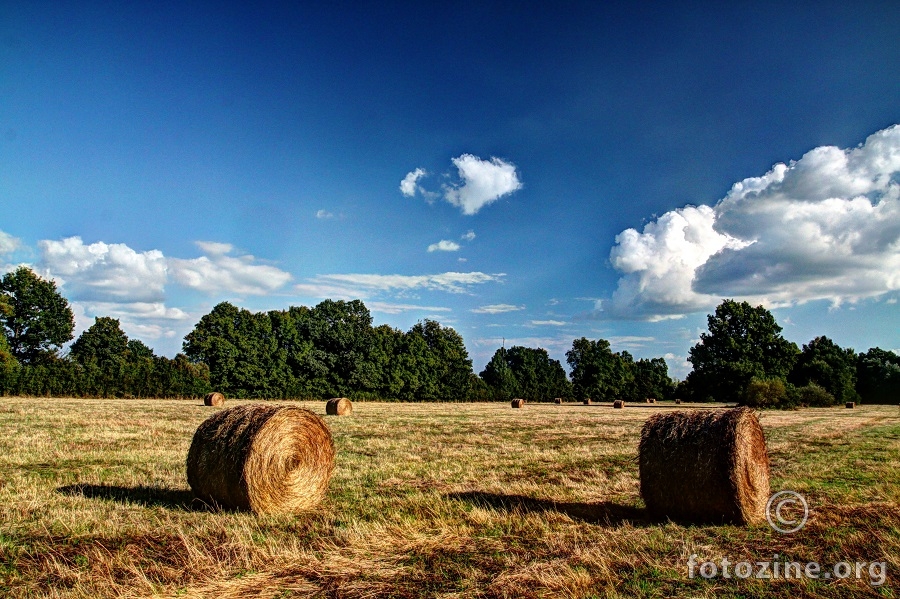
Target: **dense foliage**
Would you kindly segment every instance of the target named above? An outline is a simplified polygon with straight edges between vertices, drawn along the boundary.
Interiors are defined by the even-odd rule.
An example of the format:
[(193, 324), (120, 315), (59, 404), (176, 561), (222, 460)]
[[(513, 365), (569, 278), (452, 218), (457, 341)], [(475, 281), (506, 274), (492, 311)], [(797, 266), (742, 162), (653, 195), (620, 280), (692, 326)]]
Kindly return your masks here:
[(647, 398), (733, 401), (755, 407), (830, 406), (849, 401), (896, 404), (900, 398), (900, 355), (876, 347), (859, 354), (821, 335), (802, 347), (784, 339), (773, 315), (763, 308), (725, 299), (708, 318), (709, 329), (688, 354), (694, 370), (676, 387), (663, 358), (635, 360), (628, 351), (613, 352), (608, 340), (575, 339), (566, 355), (571, 374), (544, 349), (519, 346), (498, 348), (480, 375), (475, 374), (462, 337), (453, 329), (427, 318), (404, 332), (387, 325), (373, 327), (371, 314), (362, 301), (324, 301), (317, 305), (255, 313), (223, 301), (202, 318), (184, 339), (183, 352), (172, 359), (160, 356), (138, 339), (129, 339), (116, 318), (98, 317), (64, 353), (61, 348), (72, 339), (75, 321), (67, 300), (57, 292), (55, 283), (43, 279), (23, 266), (0, 279), (0, 394), (51, 396), (135, 397), (199, 397), (214, 389), (233, 397), (276, 398), (324, 398), (340, 396), (407, 401), (506, 401), (517, 396), (532, 401), (551, 401), (555, 398), (642, 401)]
[(572, 397), (572, 387), (560, 362), (550, 358), (546, 350), (540, 348), (536, 349), (519, 346), (514, 346), (508, 349), (499, 348), (479, 376), (491, 390), (493, 399), (505, 401), (515, 397), (527, 398), (532, 401), (551, 401), (557, 398), (568, 399)]

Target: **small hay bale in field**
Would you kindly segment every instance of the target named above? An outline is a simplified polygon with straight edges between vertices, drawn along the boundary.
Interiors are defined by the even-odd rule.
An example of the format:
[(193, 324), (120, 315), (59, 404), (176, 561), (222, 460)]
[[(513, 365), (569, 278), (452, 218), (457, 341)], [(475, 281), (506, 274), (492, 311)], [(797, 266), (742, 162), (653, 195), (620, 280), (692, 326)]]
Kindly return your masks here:
[(683, 400), (675, 398), (677, 399), (675, 399), (675, 404), (679, 404), (679, 405), (683, 402), (681, 401)]
[(347, 398), (331, 398), (326, 404), (326, 415), (335, 415), (342, 416), (351, 414), (353, 409), (351, 401)]
[(639, 465), (641, 493), (650, 515), (657, 518), (667, 518), (677, 521), (748, 524), (763, 521), (770, 491), (769, 478), (769, 462), (764, 434), (755, 413), (747, 407), (728, 410), (710, 411), (679, 411), (654, 414), (643, 425), (639, 447)]
[(558, 397), (554, 399), (554, 403), (558, 405), (561, 405), (563, 402), (562, 398), (558, 398)]
[(187, 480), (196, 497), (213, 506), (253, 511), (257, 513), (298, 513), (316, 506), (324, 498), (334, 466), (335, 451), (331, 433), (321, 417), (308, 410), (294, 406), (241, 405), (221, 410), (199, 425), (195, 433), (187, 457)]
[(511, 401), (511, 407), (514, 408), (523, 408), (525, 404), (525, 400), (520, 398), (516, 398)]
[(583, 400), (583, 404), (586, 405), (592, 405), (592, 399), (590, 398), (586, 398)]
[(656, 403), (656, 399), (654, 398), (647, 398), (646, 401), (646, 403), (650, 404), (654, 404)]
[(851, 409), (855, 408), (855, 402), (846, 402), (845, 406), (847, 409)]
[(626, 406), (624, 400), (615, 400), (613, 403), (613, 408), (616, 409), (622, 409)]
[(204, 401), (204, 406), (220, 406), (224, 405), (225, 401), (225, 397), (222, 393), (216, 392), (211, 392), (205, 396)]

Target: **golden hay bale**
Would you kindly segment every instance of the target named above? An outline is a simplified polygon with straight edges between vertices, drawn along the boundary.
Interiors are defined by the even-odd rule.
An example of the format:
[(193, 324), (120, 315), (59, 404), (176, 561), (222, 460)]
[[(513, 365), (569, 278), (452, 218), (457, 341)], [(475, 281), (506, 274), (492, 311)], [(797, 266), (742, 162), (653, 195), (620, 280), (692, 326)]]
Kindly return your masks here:
[(592, 405), (592, 399), (590, 398), (586, 398), (583, 400), (583, 404), (586, 405)]
[(322, 419), (311, 411), (294, 406), (270, 406), (257, 404), (237, 406), (221, 410), (199, 425), (195, 433), (187, 457), (187, 480), (196, 497), (211, 505), (253, 511), (257, 513), (296, 513), (312, 508), (324, 498), (334, 466), (335, 451), (331, 433)]
[(855, 402), (846, 402), (845, 406), (846, 408), (851, 409), (855, 408)]
[(205, 396), (204, 401), (204, 406), (220, 406), (224, 405), (225, 401), (225, 397), (222, 393), (216, 392), (211, 392)]
[(514, 408), (520, 408), (524, 407), (525, 403), (525, 400), (520, 398), (516, 398), (511, 401), (511, 407)]
[(326, 404), (326, 415), (335, 415), (342, 416), (351, 414), (353, 409), (351, 401), (347, 398), (331, 398)]
[(656, 399), (654, 398), (646, 398), (646, 403), (651, 404), (652, 404), (656, 403)]
[(563, 403), (563, 399), (558, 397), (554, 399), (555, 404), (560, 405)]
[(682, 402), (682, 400), (680, 399), (675, 399), (675, 404), (679, 404), (679, 406)]
[(613, 408), (617, 409), (621, 409), (625, 407), (625, 403), (624, 400), (615, 400), (613, 403)]
[(639, 465), (641, 493), (650, 516), (680, 521), (748, 524), (762, 521), (770, 491), (769, 478), (769, 462), (764, 435), (755, 412), (745, 407), (719, 411), (680, 411), (654, 414), (643, 425), (639, 447)]

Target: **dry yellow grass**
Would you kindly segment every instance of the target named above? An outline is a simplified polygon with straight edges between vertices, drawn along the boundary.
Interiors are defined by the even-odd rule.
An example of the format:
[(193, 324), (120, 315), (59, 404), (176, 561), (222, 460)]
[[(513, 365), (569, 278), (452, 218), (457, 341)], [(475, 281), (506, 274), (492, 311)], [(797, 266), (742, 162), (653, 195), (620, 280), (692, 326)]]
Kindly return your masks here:
[[(887, 592), (900, 567), (900, 482), (900, 423), (896, 406), (762, 413), (772, 463), (773, 489), (792, 488), (805, 494), (814, 508), (808, 525), (793, 536), (776, 535), (765, 526), (685, 526), (648, 522), (640, 499), (636, 456), (639, 432), (645, 418), (667, 404), (624, 410), (533, 404), (526, 410), (510, 410), (508, 404), (367, 404), (350, 418), (329, 419), (338, 457), (330, 488), (320, 510), (300, 517), (194, 510), (183, 465), (194, 429), (210, 414), (199, 402), (0, 398), (0, 596), (18, 597), (637, 597), (837, 597)], [(843, 559), (886, 560), (890, 579), (880, 590), (854, 579), (836, 582), (688, 579), (686, 561), (694, 553), (702, 559), (770, 559), (774, 553), (830, 563)], [(295, 404), (321, 411), (321, 402)]]

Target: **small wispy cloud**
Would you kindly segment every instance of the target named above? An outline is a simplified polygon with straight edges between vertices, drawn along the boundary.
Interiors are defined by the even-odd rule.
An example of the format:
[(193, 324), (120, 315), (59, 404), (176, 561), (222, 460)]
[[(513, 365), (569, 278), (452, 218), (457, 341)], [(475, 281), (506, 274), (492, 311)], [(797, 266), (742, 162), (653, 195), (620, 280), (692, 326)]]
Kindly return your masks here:
[(428, 246), (427, 251), (430, 252), (440, 251), (449, 252), (459, 251), (461, 246), (457, 243), (449, 240), (442, 240)]
[(17, 238), (3, 231), (0, 231), (0, 255), (9, 254), (15, 251), (21, 247), (21, 241)]
[(482, 306), (469, 311), (478, 314), (497, 314), (510, 312), (524, 310), (525, 306), (520, 306), (508, 304), (494, 304)]
[(419, 180), (427, 175), (426, 171), (421, 168), (416, 168), (415, 170), (408, 173), (401, 182), (399, 187), (402, 194), (407, 197), (413, 197), (417, 194), (415, 193), (424, 191), (418, 184)]
[[(466, 153), (450, 160), (457, 171), (457, 176), (455, 181), (442, 185), (444, 199), (449, 203), (461, 209), (464, 215), (474, 215), (483, 207), (522, 188), (522, 184), (515, 165), (496, 157), (486, 160), (474, 155)], [(413, 197), (418, 193), (430, 201), (439, 196), (436, 192), (426, 190), (419, 182), (429, 174), (423, 168), (417, 168), (406, 175), (401, 181), (399, 188), (402, 194), (407, 197)], [(474, 238), (474, 232), (471, 231), (462, 237), (468, 241)]]
[(568, 324), (568, 323), (564, 321), (554, 320), (531, 320), (530, 324), (534, 326), (560, 326)]
[(333, 213), (323, 209), (321, 209), (316, 212), (316, 218), (322, 220), (331, 219), (335, 216)]
[(505, 273), (490, 274), (479, 272), (445, 272), (445, 273), (422, 275), (394, 275), (372, 274), (336, 274), (318, 275), (294, 286), (294, 290), (299, 294), (311, 297), (329, 297), (337, 299), (358, 298), (366, 298), (379, 293), (395, 293), (402, 294), (420, 290), (453, 293), (467, 293), (471, 286), (493, 282), (498, 283), (503, 281)]
[(461, 236), (462, 240), (470, 242), (476, 238), (476, 234), (473, 230), (469, 230), (469, 231)]

